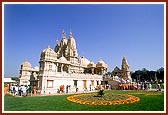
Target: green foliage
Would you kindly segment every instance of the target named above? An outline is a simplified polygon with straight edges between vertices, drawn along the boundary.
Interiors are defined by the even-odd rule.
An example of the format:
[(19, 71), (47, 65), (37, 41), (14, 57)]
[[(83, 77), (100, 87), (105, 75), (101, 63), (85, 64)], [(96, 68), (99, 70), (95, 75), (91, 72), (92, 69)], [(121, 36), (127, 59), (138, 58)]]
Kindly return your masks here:
[(104, 94), (104, 90), (102, 89), (101, 88), (98, 92), (98, 96), (102, 97)]
[(156, 80), (160, 80), (164, 81), (164, 68), (162, 67), (160, 68), (156, 71), (150, 71), (145, 68), (141, 69), (143, 70), (138, 70), (134, 72), (132, 72), (131, 77), (132, 79), (136, 79), (136, 81), (142, 82), (146, 81), (154, 83), (156, 83)]
[(9, 85), (6, 83), (4, 83), (4, 87), (7, 87)]
[[(158, 87), (157, 84), (152, 84), (152, 88), (155, 89), (159, 88)], [(164, 88), (163, 84), (160, 84), (161, 89), (165, 89)]]
[(33, 86), (29, 86), (28, 90), (27, 88), (27, 93), (31, 93), (31, 90), (33, 93)]
[(19, 81), (19, 77), (12, 77), (11, 79), (15, 81)]

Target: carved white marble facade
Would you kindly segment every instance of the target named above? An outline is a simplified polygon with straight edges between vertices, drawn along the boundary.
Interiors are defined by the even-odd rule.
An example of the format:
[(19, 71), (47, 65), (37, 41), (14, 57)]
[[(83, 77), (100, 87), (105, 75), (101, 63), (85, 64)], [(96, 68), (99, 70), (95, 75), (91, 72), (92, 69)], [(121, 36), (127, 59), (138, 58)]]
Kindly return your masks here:
[[(108, 66), (107, 65), (101, 58), (96, 64), (92, 61), (90, 61), (86, 58), (84, 56), (80, 57), (78, 54), (76, 46), (76, 42), (72, 34), (72, 32), (70, 32), (69, 39), (66, 38), (66, 35), (64, 31), (63, 31), (62, 35), (62, 39), (59, 44), (58, 42), (56, 45), (54, 50), (49, 46), (41, 52), (40, 59), (39, 63), (40, 65), (37, 78), (38, 80), (38, 90), (42, 93), (56, 93), (62, 84), (63, 85), (65, 86), (70, 85), (72, 90), (70, 91), (75, 91), (76, 87), (78, 88), (78, 91), (82, 91), (85, 89), (90, 89), (90, 85), (91, 85), (91, 89), (93, 89), (98, 85), (100, 84), (102, 80), (102, 76), (105, 71), (107, 71)], [(23, 70), (22, 68), (21, 71), (21, 75), (22, 77), (19, 79), (23, 79), (23, 74), (22, 76)]]
[(20, 81), (19, 85), (30, 85), (30, 80), (33, 79), (37, 79), (38, 74), (39, 72), (39, 68), (37, 66), (33, 68), (32, 68), (30, 63), (27, 61), (26, 61), (21, 64), (20, 75), (19, 77)]

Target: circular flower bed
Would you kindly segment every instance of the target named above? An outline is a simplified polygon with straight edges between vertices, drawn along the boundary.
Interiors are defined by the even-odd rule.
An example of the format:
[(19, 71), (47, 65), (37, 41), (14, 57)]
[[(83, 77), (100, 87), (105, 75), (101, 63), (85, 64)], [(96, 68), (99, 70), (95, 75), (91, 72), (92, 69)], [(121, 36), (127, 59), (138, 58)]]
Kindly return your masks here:
[(125, 104), (129, 104), (134, 103), (140, 101), (140, 99), (138, 97), (126, 94), (106, 94), (102, 97), (96, 96), (93, 94), (79, 94), (75, 95), (67, 97), (67, 100), (80, 104), (91, 105), (114, 105)]

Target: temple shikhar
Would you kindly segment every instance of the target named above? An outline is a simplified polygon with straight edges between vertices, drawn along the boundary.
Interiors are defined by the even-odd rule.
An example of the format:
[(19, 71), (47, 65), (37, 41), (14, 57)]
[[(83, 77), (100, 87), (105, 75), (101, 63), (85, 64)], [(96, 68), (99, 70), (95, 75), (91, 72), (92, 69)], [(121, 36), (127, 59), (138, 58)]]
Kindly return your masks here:
[(122, 61), (121, 70), (117, 65), (112, 72), (112, 76), (118, 76), (120, 78), (124, 78), (122, 79), (132, 81), (130, 72), (130, 68), (128, 63), (125, 57), (123, 57)]
[[(74, 39), (73, 35), (71, 31), (68, 39), (64, 31), (62, 33), (62, 38), (60, 42), (57, 42), (55, 48), (53, 49), (49, 46), (41, 52), (39, 63), (40, 67), (31, 67), (31, 66), (30, 62), (26, 61), (21, 64), (20, 75), (20, 85), (31, 85), (36, 86), (38, 91), (42, 94), (51, 93), (57, 93), (61, 86), (65, 87), (68, 86), (69, 90), (72, 91), (76, 91), (77, 88), (79, 92), (80, 91), (89, 90), (89, 89), (94, 90), (99, 85), (100, 85), (103, 80), (102, 78), (104, 73), (107, 72), (108, 66), (105, 62), (101, 59), (96, 63), (87, 59), (87, 58), (83, 56), (79, 56), (77, 51), (75, 37)], [(114, 74), (121, 74), (121, 77), (122, 75), (124, 79), (130, 79), (130, 73), (129, 66), (126, 59), (124, 57), (123, 60), (122, 70), (116, 71), (119, 72)]]

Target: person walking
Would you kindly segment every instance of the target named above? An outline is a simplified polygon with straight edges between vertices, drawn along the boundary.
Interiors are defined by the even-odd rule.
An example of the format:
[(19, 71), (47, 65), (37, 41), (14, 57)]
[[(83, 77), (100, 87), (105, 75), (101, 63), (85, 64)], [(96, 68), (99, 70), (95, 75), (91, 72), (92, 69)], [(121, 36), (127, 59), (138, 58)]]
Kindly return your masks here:
[(150, 82), (149, 85), (149, 89), (152, 89), (152, 86)]
[(159, 83), (158, 86), (158, 91), (161, 91), (161, 88)]
[(68, 93), (68, 84), (66, 87), (66, 93)]
[(91, 83), (90, 85), (90, 92), (91, 90)]

